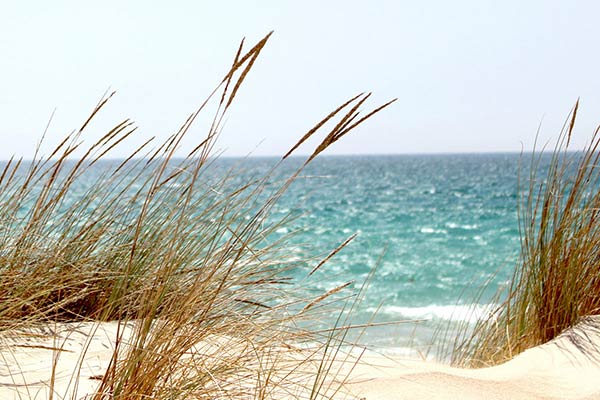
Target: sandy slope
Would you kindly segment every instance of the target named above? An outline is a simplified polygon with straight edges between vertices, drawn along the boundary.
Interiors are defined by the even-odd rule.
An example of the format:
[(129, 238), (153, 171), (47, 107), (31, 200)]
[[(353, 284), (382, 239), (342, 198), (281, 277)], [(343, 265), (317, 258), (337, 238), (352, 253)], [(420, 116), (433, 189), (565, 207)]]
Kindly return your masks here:
[[(393, 359), (374, 354), (367, 354), (354, 369), (350, 378), (335, 398), (344, 398), (374, 400), (383, 399), (552, 399), (556, 398), (583, 399), (600, 399), (600, 333), (592, 327), (593, 322), (600, 323), (600, 317), (583, 323), (550, 343), (529, 350), (500, 366), (473, 370), (453, 368), (443, 365), (411, 360)], [(1, 338), (0, 383), (0, 400), (49, 398), (53, 363), (56, 363), (54, 385), (55, 398), (82, 398), (93, 392), (106, 368), (112, 354), (117, 325), (113, 323), (96, 324), (84, 323), (74, 329), (73, 325), (47, 326), (31, 335), (17, 339)], [(584, 354), (573, 342), (574, 336), (587, 347)], [(72, 376), (77, 365), (81, 365), (79, 376)], [(80, 357), (82, 348), (87, 348), (84, 358)], [(131, 332), (129, 327), (125, 334), (125, 340)]]
[[(600, 332), (593, 327), (598, 325), (600, 318), (591, 318), (549, 343), (528, 350), (504, 364), (490, 368), (476, 369), (460, 369), (437, 364), (414, 361), (405, 361), (365, 356), (352, 377), (353, 382), (345, 386), (361, 399), (487, 399), (600, 399)], [(585, 351), (580, 349), (583, 344)]]

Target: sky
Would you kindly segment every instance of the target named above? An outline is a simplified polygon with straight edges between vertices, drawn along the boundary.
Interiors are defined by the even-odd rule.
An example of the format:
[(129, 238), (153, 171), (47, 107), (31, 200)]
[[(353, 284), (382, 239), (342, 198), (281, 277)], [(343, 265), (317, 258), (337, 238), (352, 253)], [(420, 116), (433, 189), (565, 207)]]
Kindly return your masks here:
[[(30, 158), (54, 110), (53, 117), (42, 149), (46, 151), (72, 130), (78, 128), (107, 89), (118, 92), (83, 139), (90, 142), (124, 118), (132, 118), (140, 130), (112, 155), (121, 158), (152, 135), (164, 140), (197, 108), (226, 72), (243, 36), (250, 45), (274, 29), (274, 33), (248, 78), (227, 120), (216, 148), (228, 155), (280, 155), (286, 152), (306, 130), (347, 99), (362, 91), (372, 91), (371, 107), (397, 97), (399, 101), (327, 150), (328, 154), (378, 154), (495, 152), (531, 150), (539, 125), (541, 143), (555, 139), (577, 98), (581, 103), (573, 146), (580, 149), (588, 142), (600, 118), (600, 35), (598, 29), (599, 1), (486, 1), (349, 1), (113, 1), (92, 2), (57, 0), (41, 1), (3, 1), (0, 8), (0, 160), (15, 155)], [(208, 115), (197, 122), (182, 150), (206, 136)], [(299, 152), (308, 154), (315, 144), (308, 143)]]

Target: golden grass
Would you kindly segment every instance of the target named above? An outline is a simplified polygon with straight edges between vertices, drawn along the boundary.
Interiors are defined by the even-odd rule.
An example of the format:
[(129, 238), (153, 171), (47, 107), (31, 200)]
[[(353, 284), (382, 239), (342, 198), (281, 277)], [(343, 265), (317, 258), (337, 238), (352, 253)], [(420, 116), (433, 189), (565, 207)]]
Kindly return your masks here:
[[(233, 184), (234, 170), (216, 180), (211, 174), (213, 147), (225, 116), (243, 82), (270, 37), (270, 33), (244, 54), (242, 41), (231, 68), (214, 91), (171, 138), (151, 149), (152, 139), (136, 149), (123, 163), (106, 162), (112, 151), (137, 130), (129, 119), (120, 123), (84, 151), (84, 156), (74, 161), (69, 160), (74, 151), (83, 147), (82, 136), (113, 95), (104, 96), (80, 129), (65, 138), (46, 158), (35, 156), (32, 162), (10, 160), (0, 176), (0, 332), (7, 334), (50, 322), (119, 321), (115, 350), (107, 372), (100, 377), (95, 399), (279, 398), (282, 392), (313, 399), (335, 392), (330, 380), (332, 360), (337, 359), (348, 328), (341, 287), (318, 296), (307, 296), (302, 287), (290, 282), (288, 271), (300, 265), (287, 257), (286, 243), (264, 240), (285, 221), (267, 223), (269, 212), (303, 167), (269, 193), (264, 185), (271, 174), (237, 186)], [(325, 138), (308, 158), (306, 164), (349, 131), (391, 103), (379, 106), (358, 120), (359, 110), (369, 96), (360, 94), (344, 103), (307, 133), (283, 158), (288, 157), (301, 143), (349, 107)], [(173, 158), (193, 123), (210, 101), (217, 101), (217, 109), (205, 138), (182, 159)], [(339, 325), (324, 331), (310, 328), (324, 313), (340, 312)], [(101, 166), (105, 171), (81, 194), (74, 190), (92, 166)], [(291, 351), (296, 345), (311, 343), (311, 351)], [(336, 297), (335, 307), (324, 303)]]
[(477, 366), (495, 364), (502, 362), (529, 348), (549, 341), (587, 316), (600, 313), (600, 177), (598, 148), (600, 144), (599, 129), (594, 132), (589, 144), (582, 152), (570, 152), (569, 148), (576, 120), (578, 102), (561, 132), (548, 165), (544, 164), (543, 152), (532, 156), (527, 180), (520, 179), (520, 187), (526, 194), (520, 199), (519, 214), (521, 241), (520, 259), (506, 293), (501, 294), (505, 299), (489, 318), (477, 324), (474, 331), (462, 341), (458, 341), (454, 353), (454, 362)]

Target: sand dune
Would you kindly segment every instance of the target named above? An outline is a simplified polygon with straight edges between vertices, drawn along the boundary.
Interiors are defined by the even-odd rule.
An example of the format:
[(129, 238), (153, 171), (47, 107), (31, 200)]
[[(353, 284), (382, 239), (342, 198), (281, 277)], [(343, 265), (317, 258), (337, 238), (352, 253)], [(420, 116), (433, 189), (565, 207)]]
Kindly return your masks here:
[(478, 369), (461, 369), (439, 364), (416, 361), (391, 359), (378, 356), (365, 356), (351, 378), (353, 382), (345, 386), (359, 398), (368, 400), (377, 399), (528, 399), (600, 399), (600, 333), (597, 328), (600, 322), (600, 318), (594, 317), (587, 320), (548, 343), (528, 350), (500, 366)]
[[(600, 334), (596, 327), (600, 325), (600, 317), (588, 319), (551, 342), (529, 350), (502, 365), (480, 369), (461, 369), (435, 363), (386, 357), (373, 353), (365, 354), (336, 398), (376, 400), (403, 399), (600, 399)], [(113, 351), (117, 325), (113, 323), (83, 323), (76, 326), (70, 324), (46, 326), (24, 336), (3, 335), (2, 340), (0, 370), (0, 399), (48, 399), (52, 389), (56, 398), (80, 398), (93, 393), (106, 369)], [(125, 332), (125, 341), (131, 333), (130, 325)], [(82, 358), (83, 348), (87, 350)], [(52, 379), (53, 364), (55, 373)], [(76, 369), (80, 374), (74, 376)]]

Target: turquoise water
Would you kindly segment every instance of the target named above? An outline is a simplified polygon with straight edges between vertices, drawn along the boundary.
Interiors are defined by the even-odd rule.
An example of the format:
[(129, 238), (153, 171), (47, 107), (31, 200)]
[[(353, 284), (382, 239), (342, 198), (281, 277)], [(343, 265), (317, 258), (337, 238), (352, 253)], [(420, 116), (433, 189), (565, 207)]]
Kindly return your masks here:
[[(279, 228), (272, 239), (294, 233), (289, 242), (289, 257), (300, 259), (309, 253), (325, 255), (351, 235), (357, 233), (357, 238), (328, 262), (307, 283), (316, 294), (350, 281), (357, 290), (369, 275), (374, 272), (355, 315), (355, 322), (386, 322), (411, 319), (423, 321), (415, 325), (406, 323), (379, 327), (366, 332), (362, 342), (394, 352), (426, 348), (436, 327), (442, 324), (474, 319), (483, 316), (487, 305), (492, 304), (492, 296), (506, 284), (517, 261), (519, 250), (519, 233), (517, 217), (519, 154), (466, 154), (460, 155), (338, 156), (319, 157), (304, 170), (276, 205), (270, 218), (297, 217), (293, 221)], [(242, 184), (254, 177), (264, 176), (279, 160), (274, 158), (224, 159), (216, 160), (212, 173), (217, 175), (230, 169), (234, 171), (234, 184)], [(295, 171), (305, 159), (293, 157), (281, 166), (266, 185), (266, 193), (279, 187), (283, 179)], [(93, 168), (88, 180), (83, 179), (81, 185), (73, 187), (72, 197), (81, 196), (110, 163), (104, 162)], [(488, 288), (477, 300), (478, 307), (472, 307), (477, 291), (486, 280), (491, 280)], [(296, 278), (303, 280), (314, 264), (308, 263), (297, 272)]]
[[(308, 243), (320, 249), (332, 249), (354, 232), (358, 237), (330, 261), (315, 284), (319, 289), (328, 290), (349, 280), (355, 280), (357, 288), (376, 266), (375, 271), (356, 319), (364, 323), (377, 309), (376, 322), (416, 319), (425, 320), (416, 327), (412, 324), (393, 325), (368, 331), (364, 341), (371, 345), (399, 351), (408, 347), (426, 347), (437, 324), (481, 317), (494, 294), (506, 284), (517, 261), (519, 249), (519, 234), (517, 213), (519, 154), (466, 154), (462, 155), (419, 155), (324, 157), (316, 160), (301, 176), (280, 201), (275, 213), (298, 213), (302, 215), (289, 229), (303, 229), (294, 240), (298, 243)], [(487, 279), (492, 282), (476, 301), (480, 306), (471, 308), (478, 290)], [(272, 160), (252, 159), (247, 165), (259, 168)], [(284, 168), (293, 168), (297, 162), (293, 161)]]

